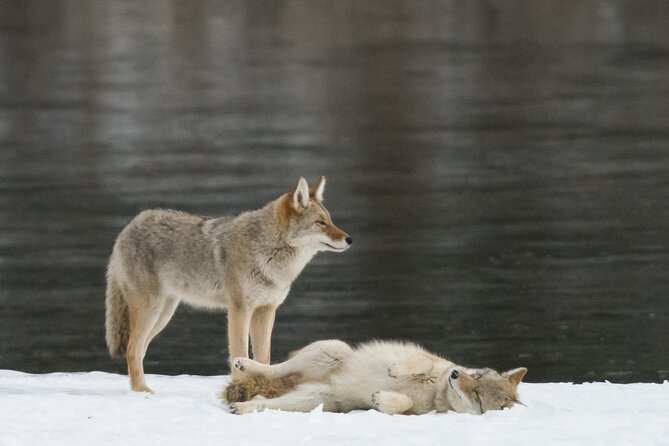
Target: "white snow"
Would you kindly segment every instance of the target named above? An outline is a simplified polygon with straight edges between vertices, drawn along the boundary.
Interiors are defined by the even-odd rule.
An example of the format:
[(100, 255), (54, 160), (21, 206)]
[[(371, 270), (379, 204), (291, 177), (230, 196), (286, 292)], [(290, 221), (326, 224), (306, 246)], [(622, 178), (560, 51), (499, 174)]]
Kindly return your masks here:
[(147, 375), (147, 383), (156, 391), (155, 395), (128, 392), (127, 377), (108, 373), (61, 373), (36, 375), (0, 369), (0, 446), (37, 445), (84, 445), (117, 444), (122, 445), (252, 445), (275, 446), (307, 444), (312, 445), (515, 445), (636, 445), (669, 444), (669, 381), (662, 384), (626, 384), (596, 383), (576, 385), (567, 383), (521, 384), (519, 394), (526, 407), (517, 406), (509, 410), (489, 412), (481, 416), (451, 413), (416, 416), (389, 416), (373, 411), (359, 411), (347, 414), (324, 413), (317, 411), (307, 414), (270, 411), (240, 416), (230, 415), (217, 396), (227, 377), (177, 376)]

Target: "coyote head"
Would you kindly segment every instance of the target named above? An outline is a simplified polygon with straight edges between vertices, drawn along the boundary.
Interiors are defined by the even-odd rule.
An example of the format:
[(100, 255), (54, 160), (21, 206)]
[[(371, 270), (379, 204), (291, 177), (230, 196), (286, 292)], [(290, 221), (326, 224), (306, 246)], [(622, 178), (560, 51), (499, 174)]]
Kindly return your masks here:
[(522, 367), (507, 371), (500, 374), (492, 369), (468, 369), (456, 367), (444, 373), (443, 379), (447, 381), (442, 385), (448, 405), (458, 412), (476, 414), (481, 414), (489, 410), (499, 410), (510, 407), (516, 404), (523, 404), (518, 401), (517, 386), (528, 370)]
[(322, 177), (315, 188), (310, 189), (305, 179), (301, 177), (294, 191), (283, 196), (282, 200), (279, 205), (279, 219), (286, 231), (286, 239), (290, 245), (319, 251), (331, 251), (340, 252), (349, 248), (353, 241), (349, 235), (334, 224), (328, 211), (323, 204), (323, 193), (325, 185), (325, 177)]

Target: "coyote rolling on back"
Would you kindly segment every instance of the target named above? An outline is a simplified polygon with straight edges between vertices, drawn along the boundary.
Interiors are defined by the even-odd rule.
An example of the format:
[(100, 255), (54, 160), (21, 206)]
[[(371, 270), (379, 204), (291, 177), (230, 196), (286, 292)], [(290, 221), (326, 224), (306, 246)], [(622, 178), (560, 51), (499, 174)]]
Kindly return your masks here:
[(426, 351), (416, 345), (396, 342), (374, 342), (363, 344), (354, 349), (338, 339), (315, 342), (298, 351), (287, 361), (271, 366), (245, 358), (235, 358), (232, 365), (240, 372), (223, 392), (223, 397), (230, 405), (231, 412), (241, 414), (267, 409), (308, 412), (323, 404), (323, 411), (344, 412), (359, 409), (374, 409), (389, 414), (422, 414), (435, 410), (439, 412), (453, 411), (474, 414), (507, 408), (517, 403), (517, 386), (528, 370), (521, 367), (500, 374), (491, 369), (467, 369)]
[(234, 218), (206, 218), (170, 210), (150, 210), (140, 213), (124, 228), (116, 240), (107, 270), (106, 311), (106, 339), (110, 354), (115, 357), (125, 352), (131, 390), (152, 392), (145, 384), (143, 361), (149, 343), (167, 325), (180, 301), (196, 306), (228, 310), (228, 336), (230, 357), (248, 357), (248, 340), (250, 335), (254, 358), (260, 363), (269, 363), (271, 333), (277, 307), (285, 300), (291, 285), (306, 265), (318, 251), (344, 251), (352, 244), (351, 237), (333, 224), (330, 214), (323, 205), (324, 177), (311, 191), (302, 177), (293, 192), (285, 194), (258, 210), (244, 213)]

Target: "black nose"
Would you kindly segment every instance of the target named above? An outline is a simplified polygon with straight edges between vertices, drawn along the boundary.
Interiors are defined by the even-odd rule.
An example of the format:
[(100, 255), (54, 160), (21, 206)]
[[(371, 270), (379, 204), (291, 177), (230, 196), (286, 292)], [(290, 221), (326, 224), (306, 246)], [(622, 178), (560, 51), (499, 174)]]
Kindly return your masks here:
[(453, 370), (450, 376), (452, 380), (453, 379), (458, 379), (459, 376), (459, 372), (457, 370)]
[(353, 243), (353, 239), (350, 237), (348, 237), (344, 240), (349, 244), (347, 245), (351, 245)]

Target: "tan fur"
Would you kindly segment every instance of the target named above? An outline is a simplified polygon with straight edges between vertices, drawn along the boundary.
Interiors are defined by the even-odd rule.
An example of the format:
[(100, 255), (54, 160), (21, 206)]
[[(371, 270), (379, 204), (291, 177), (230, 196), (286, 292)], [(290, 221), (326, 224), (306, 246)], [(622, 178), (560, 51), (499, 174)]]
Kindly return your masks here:
[(180, 302), (211, 309), (228, 310), (228, 336), (230, 357), (248, 357), (250, 335), (254, 358), (263, 363), (269, 363), (271, 333), (277, 308), (285, 299), (292, 283), (317, 251), (345, 251), (352, 241), (348, 235), (335, 226), (321, 200), (325, 178), (319, 182), (318, 193), (310, 197), (306, 181), (301, 177), (296, 188), (258, 210), (244, 213), (234, 218), (207, 218), (171, 210), (151, 210), (142, 212), (125, 227), (116, 240), (107, 271), (106, 314), (106, 338), (110, 354), (116, 356), (125, 353), (132, 390), (149, 391), (144, 379), (143, 360), (150, 342), (166, 326)]
[(265, 377), (261, 375), (252, 375), (248, 376), (241, 376), (223, 389), (220, 396), (229, 404), (239, 402), (247, 401), (258, 395), (268, 398), (274, 398), (283, 395), (295, 387), (298, 381), (298, 377), (293, 375), (275, 379)]
[(395, 342), (374, 342), (363, 344), (353, 349), (340, 340), (317, 341), (305, 347), (285, 362), (270, 366), (245, 358), (235, 358), (232, 365), (240, 372), (223, 392), (223, 396), (233, 413), (244, 414), (255, 410), (276, 409), (291, 411), (310, 411), (322, 404), (325, 411), (347, 412), (358, 409), (375, 409), (388, 414), (421, 414), (435, 410), (439, 412), (452, 411), (475, 414), (506, 408), (518, 403), (517, 387), (528, 369), (519, 368), (500, 374), (491, 369), (474, 369), (464, 368), (414, 345)]
[(290, 196), (287, 194), (281, 198), (277, 207), (277, 213), (279, 224), (282, 228), (286, 228), (288, 225), (291, 218), (295, 216), (296, 212), (292, 207), (291, 204)]

